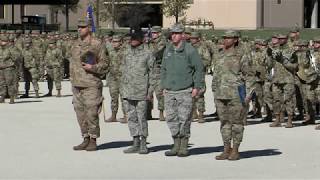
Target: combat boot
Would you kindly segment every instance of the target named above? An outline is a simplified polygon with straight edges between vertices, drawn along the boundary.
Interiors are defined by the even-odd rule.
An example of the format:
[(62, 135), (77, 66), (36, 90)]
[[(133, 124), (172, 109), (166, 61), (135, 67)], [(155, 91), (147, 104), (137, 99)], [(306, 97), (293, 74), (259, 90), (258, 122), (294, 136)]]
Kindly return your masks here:
[(0, 98), (0, 103), (5, 103), (5, 98), (6, 97), (2, 96)]
[(232, 149), (231, 148), (231, 144), (229, 143), (225, 144), (224, 145), (224, 151), (219, 155), (214, 158), (217, 160), (227, 160), (230, 154)]
[(261, 122), (272, 122), (272, 114), (270, 110), (269, 110), (266, 112), (267, 116), (263, 118)]
[(52, 92), (50, 90), (48, 93), (43, 96), (44, 97), (52, 97)]
[(189, 156), (188, 145), (189, 138), (187, 137), (181, 137), (180, 147), (177, 155), (179, 157), (185, 157)]
[(165, 121), (164, 112), (163, 110), (160, 110), (159, 119), (161, 121)]
[(77, 151), (81, 150), (85, 150), (88, 145), (90, 140), (89, 137), (88, 137), (84, 138), (84, 139), (82, 143), (78, 145), (73, 147), (73, 150)]
[(280, 114), (276, 114), (275, 117), (276, 117), (275, 121), (271, 124), (270, 123), (270, 127), (281, 127), (280, 118)]
[(125, 124), (128, 123), (127, 116), (124, 112), (124, 117), (122, 118), (121, 123)]
[(113, 111), (112, 114), (110, 118), (105, 121), (107, 122), (117, 122), (116, 115), (115, 111), (114, 113)]
[(14, 104), (15, 102), (14, 103), (15, 98), (16, 97), (12, 96), (11, 95), (9, 104)]
[(310, 114), (306, 114), (306, 118), (305, 121), (302, 122), (302, 125), (311, 125), (315, 124), (315, 122), (314, 118), (312, 118)]
[(198, 117), (197, 111), (195, 110), (193, 110), (192, 117), (193, 121), (197, 121)]
[(228, 158), (228, 160), (235, 161), (240, 159), (239, 149), (239, 145), (235, 144), (233, 144), (233, 147), (231, 152)]
[(132, 146), (125, 150), (123, 152), (127, 154), (134, 153), (138, 153), (140, 149), (140, 141), (139, 136), (135, 136), (133, 139), (133, 146)]
[(177, 156), (178, 152), (180, 148), (181, 140), (178, 136), (174, 137), (173, 138), (174, 143), (172, 149), (168, 151), (165, 152), (165, 156)]
[(23, 93), (22, 97), (21, 95), (20, 98), (29, 98), (29, 92), (27, 90), (24, 95)]
[(86, 151), (96, 151), (97, 149), (97, 147), (96, 138), (90, 138), (90, 140), (88, 146), (86, 147)]
[(36, 98), (40, 98), (39, 93), (39, 91), (37, 90), (35, 91), (36, 97)]
[(280, 123), (284, 123), (285, 121), (285, 114), (286, 113), (282, 112), (280, 114)]
[(199, 112), (198, 119), (198, 123), (204, 123), (207, 121), (205, 121), (203, 116), (203, 112)]
[(288, 115), (288, 120), (286, 125), (285, 128), (293, 128), (292, 119), (293, 121), (293, 115)]
[(147, 143), (146, 137), (142, 136), (141, 135), (140, 147), (139, 154), (148, 154), (149, 150), (148, 152)]
[(56, 97), (61, 97), (61, 90), (57, 90), (57, 94)]

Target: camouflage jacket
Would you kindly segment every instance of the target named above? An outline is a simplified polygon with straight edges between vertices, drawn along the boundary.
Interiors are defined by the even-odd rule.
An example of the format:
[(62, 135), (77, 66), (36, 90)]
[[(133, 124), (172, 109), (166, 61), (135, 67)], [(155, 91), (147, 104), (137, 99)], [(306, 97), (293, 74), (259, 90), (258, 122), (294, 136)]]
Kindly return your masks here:
[(195, 44), (193, 44), (193, 48), (194, 47), (197, 49), (202, 61), (205, 68), (205, 70), (210, 67), (211, 63), (211, 59), (210, 52), (206, 45), (203, 43), (199, 42)]
[(45, 55), (45, 59), (46, 63), (45, 61), (46, 68), (51, 68), (58, 67), (62, 67), (63, 63), (63, 58), (61, 50), (57, 48), (54, 49), (48, 48), (46, 53)]
[[(70, 66), (70, 79), (73, 87), (102, 87), (103, 85), (101, 80), (101, 76), (108, 72), (109, 63), (109, 59), (106, 55), (104, 45), (97, 39), (93, 37), (87, 42), (80, 39), (75, 41), (71, 49), (72, 55), (71, 53)], [(82, 64), (85, 60), (85, 55), (89, 53), (89, 52), (94, 54), (94, 63), (91, 71), (85, 71), (82, 66)]]
[[(249, 54), (245, 53), (240, 47), (236, 47), (236, 48), (228, 50), (229, 51), (224, 50), (218, 54), (220, 56), (216, 60), (213, 75), (215, 79), (216, 86), (215, 93), (215, 98), (220, 99), (236, 99), (240, 98), (238, 87), (243, 86), (245, 83), (243, 77), (248, 73), (251, 59)], [(251, 92), (249, 92), (246, 94), (250, 94)], [(252, 91), (254, 90), (249, 88)]]
[(144, 45), (141, 45), (135, 48), (130, 47), (124, 52), (123, 63), (121, 67), (121, 72), (122, 74), (120, 84), (120, 90), (123, 98), (134, 100), (146, 100), (147, 96), (149, 96), (150, 90), (150, 78), (154, 64), (155, 59), (151, 51), (145, 49)]
[(30, 47), (31, 48), (27, 49), (26, 48), (22, 51), (23, 63), (24, 67), (27, 68), (37, 68), (36, 58), (36, 54), (35, 50)]
[(113, 48), (114, 49), (109, 49), (108, 52), (110, 59), (110, 65), (109, 69), (108, 80), (117, 81), (119, 81), (121, 76), (121, 73), (120, 68), (123, 62), (123, 49), (121, 49), (121, 48), (117, 50)]
[(267, 80), (268, 76), (269, 68), (268, 70), (267, 57), (266, 50), (264, 49), (260, 49), (252, 51), (252, 59), (254, 74), (254, 81), (257, 82), (263, 82)]
[(268, 58), (269, 62), (268, 63), (270, 68), (272, 68), (272, 82), (280, 84), (293, 83), (295, 82), (295, 74), (297, 70), (297, 57), (293, 50), (288, 47), (287, 45), (281, 47), (277, 47), (273, 49), (271, 58)]
[(8, 47), (9, 46), (3, 47), (1, 45), (0, 50), (0, 69), (4, 69), (9, 67), (13, 67), (15, 64), (13, 55), (10, 51)]
[(316, 70), (316, 66), (315, 65), (313, 61), (312, 63), (312, 56), (310, 51), (308, 50), (302, 50), (300, 51), (296, 51), (296, 53), (298, 60), (298, 70), (296, 74), (300, 80), (304, 83), (311, 83), (315, 81), (318, 77)]

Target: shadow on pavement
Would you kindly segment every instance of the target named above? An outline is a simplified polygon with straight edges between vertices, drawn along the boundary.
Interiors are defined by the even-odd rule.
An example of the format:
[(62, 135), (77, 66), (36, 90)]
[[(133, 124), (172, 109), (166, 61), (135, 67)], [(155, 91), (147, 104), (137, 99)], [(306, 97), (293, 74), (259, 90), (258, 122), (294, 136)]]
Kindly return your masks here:
[(264, 150), (253, 150), (240, 152), (240, 155), (241, 159), (244, 159), (257, 157), (270, 156), (274, 156), (282, 154), (282, 152), (281, 152), (277, 149), (266, 149)]
[(172, 148), (172, 145), (162, 145), (158, 146), (155, 146), (148, 148), (150, 152), (156, 152), (168, 150)]
[(132, 141), (117, 141), (113, 142), (110, 142), (98, 145), (98, 150), (103, 150), (110, 149), (119, 148), (126, 147), (132, 145)]
[(219, 152), (223, 151), (223, 146), (219, 146), (215, 147), (206, 147), (192, 148), (189, 150), (189, 154), (190, 156), (195, 155), (210, 154), (210, 153)]
[(31, 103), (42, 102), (44, 101), (38, 100), (32, 100), (28, 101), (18, 101), (14, 103), (16, 104), (20, 104), (27, 103)]

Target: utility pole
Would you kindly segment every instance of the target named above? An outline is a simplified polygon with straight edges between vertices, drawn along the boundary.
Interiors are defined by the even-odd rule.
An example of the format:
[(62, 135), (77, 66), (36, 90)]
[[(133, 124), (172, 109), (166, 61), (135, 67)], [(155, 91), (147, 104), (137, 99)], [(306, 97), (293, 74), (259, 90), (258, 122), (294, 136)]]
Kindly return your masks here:
[(66, 17), (66, 31), (69, 31), (69, 0), (65, 0), (65, 9), (66, 15), (65, 13)]
[(115, 0), (112, 0), (112, 30), (116, 29), (115, 28)]

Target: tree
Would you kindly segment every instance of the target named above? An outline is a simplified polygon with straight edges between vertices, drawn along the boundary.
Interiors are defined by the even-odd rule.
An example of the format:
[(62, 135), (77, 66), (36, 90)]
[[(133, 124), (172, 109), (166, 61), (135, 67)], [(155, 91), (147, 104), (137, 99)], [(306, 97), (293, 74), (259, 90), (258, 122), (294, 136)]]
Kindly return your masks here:
[(170, 17), (175, 17), (175, 22), (178, 23), (179, 21), (179, 17), (181, 17), (185, 16), (185, 12), (190, 6), (190, 0), (164, 0), (163, 5), (163, 9), (162, 9), (165, 16)]

